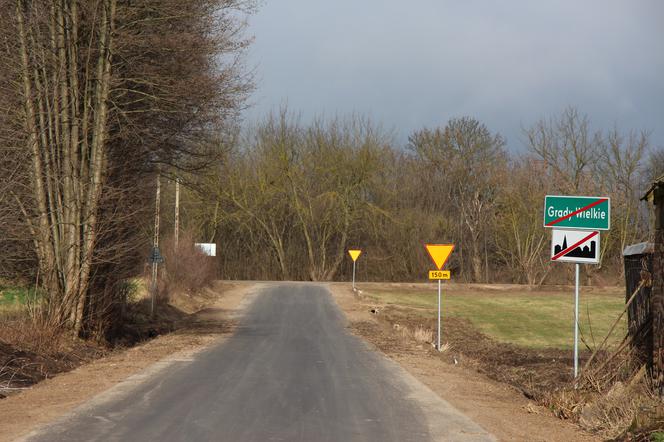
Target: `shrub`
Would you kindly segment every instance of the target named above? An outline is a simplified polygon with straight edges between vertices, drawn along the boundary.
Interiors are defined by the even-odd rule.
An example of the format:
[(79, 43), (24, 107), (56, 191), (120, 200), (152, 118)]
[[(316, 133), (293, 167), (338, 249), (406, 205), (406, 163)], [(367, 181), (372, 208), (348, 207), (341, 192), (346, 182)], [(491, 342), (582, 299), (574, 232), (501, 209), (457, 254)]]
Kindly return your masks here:
[(217, 277), (215, 257), (208, 256), (195, 246), (193, 235), (188, 232), (184, 232), (180, 237), (177, 251), (175, 248), (174, 242), (172, 238), (165, 242), (164, 247), (166, 275), (165, 279), (166, 285), (166, 292), (170, 292), (174, 290), (182, 290), (190, 294), (198, 292), (213, 282)]

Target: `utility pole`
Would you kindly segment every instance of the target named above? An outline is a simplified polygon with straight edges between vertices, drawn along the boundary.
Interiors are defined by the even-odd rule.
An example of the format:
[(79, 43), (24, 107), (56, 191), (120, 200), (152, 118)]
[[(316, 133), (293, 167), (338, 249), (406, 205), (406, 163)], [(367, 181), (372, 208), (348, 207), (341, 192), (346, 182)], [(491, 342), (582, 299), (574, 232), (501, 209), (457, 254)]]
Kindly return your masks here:
[(155, 211), (154, 229), (153, 246), (153, 250), (151, 258), (152, 262), (151, 298), (151, 316), (154, 316), (154, 310), (156, 294), (158, 286), (158, 267), (160, 254), (159, 253), (159, 239), (160, 217), (160, 193), (161, 189), (160, 170), (157, 174), (156, 190)]
[(179, 216), (180, 194), (180, 180), (181, 179), (177, 178), (175, 184), (175, 203), (174, 226), (174, 241), (176, 253), (178, 248), (179, 238)]

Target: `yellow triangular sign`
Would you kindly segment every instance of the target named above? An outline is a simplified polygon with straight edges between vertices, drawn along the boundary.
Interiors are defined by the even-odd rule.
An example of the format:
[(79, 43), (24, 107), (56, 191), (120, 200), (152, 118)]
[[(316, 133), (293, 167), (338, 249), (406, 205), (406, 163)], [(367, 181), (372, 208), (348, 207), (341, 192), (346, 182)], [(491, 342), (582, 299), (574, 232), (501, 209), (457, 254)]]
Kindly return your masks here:
[(357, 260), (361, 253), (361, 250), (348, 250), (348, 252), (354, 262)]
[(454, 244), (426, 244), (425, 246), (431, 258), (438, 270), (442, 270), (442, 269), (452, 252), (454, 248)]

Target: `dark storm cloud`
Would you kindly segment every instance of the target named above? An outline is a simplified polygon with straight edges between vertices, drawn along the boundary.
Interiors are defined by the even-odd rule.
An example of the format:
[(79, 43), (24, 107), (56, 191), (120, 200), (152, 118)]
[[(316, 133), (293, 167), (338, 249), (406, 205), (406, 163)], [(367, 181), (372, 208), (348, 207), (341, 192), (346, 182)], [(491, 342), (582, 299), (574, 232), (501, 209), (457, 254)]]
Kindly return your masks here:
[(370, 115), (388, 127), (394, 127), (401, 141), (415, 128), (444, 124), (451, 116), (472, 115), (507, 136), (512, 147), (520, 149), (520, 127), (557, 113), (570, 104), (589, 115), (596, 128), (608, 128), (616, 122), (621, 129), (652, 130), (654, 143), (664, 146), (664, 90), (663, 71), (664, 3), (656, 0), (631, 1), (583, 0), (520, 1), (346, 0), (325, 1), (307, 0), (268, 0), (250, 22), (250, 32), (257, 37), (248, 61), (257, 68), (258, 86), (248, 118), (250, 122), (286, 103), (305, 118), (319, 114), (331, 115), (355, 112)]

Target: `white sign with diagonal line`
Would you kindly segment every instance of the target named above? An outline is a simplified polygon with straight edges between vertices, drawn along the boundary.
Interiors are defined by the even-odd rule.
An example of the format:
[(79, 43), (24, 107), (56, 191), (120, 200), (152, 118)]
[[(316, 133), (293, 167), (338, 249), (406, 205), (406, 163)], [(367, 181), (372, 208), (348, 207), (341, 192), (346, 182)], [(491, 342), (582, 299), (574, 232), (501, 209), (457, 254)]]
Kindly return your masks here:
[(578, 230), (570, 230), (554, 229), (552, 234), (551, 251), (551, 260), (557, 262), (568, 262), (594, 264), (599, 264), (600, 248), (600, 231)]

